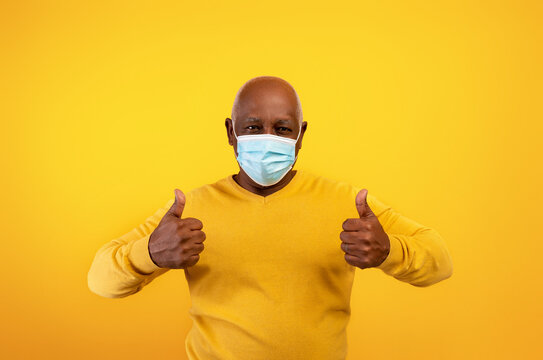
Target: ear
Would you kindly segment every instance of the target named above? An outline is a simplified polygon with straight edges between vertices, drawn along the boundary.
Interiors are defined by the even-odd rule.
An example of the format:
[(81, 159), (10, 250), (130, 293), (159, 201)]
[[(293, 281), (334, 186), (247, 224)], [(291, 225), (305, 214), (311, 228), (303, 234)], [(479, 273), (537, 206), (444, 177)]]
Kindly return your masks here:
[(233, 123), (231, 119), (227, 117), (225, 120), (225, 125), (227, 132), (227, 134), (229, 145), (233, 146), (234, 142), (234, 137), (235, 139), (233, 132)]

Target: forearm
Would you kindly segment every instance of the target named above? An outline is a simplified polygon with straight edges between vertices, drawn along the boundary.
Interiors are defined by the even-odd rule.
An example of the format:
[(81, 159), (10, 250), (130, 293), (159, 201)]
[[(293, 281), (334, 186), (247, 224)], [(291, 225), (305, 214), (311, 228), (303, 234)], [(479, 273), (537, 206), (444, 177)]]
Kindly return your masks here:
[(377, 267), (389, 275), (397, 279), (419, 287), (428, 286), (434, 284), (450, 277), (453, 271), (453, 267), (452, 260), (444, 241), (438, 232), (433, 229), (428, 228), (420, 231), (413, 235), (397, 234), (388, 234), (391, 246), (389, 255), (382, 264)]
[(373, 208), (390, 241), (390, 251), (388, 257), (377, 267), (397, 279), (411, 284), (415, 286), (428, 286), (448, 278), (452, 275), (453, 269), (452, 259), (445, 242), (441, 235), (435, 230), (419, 223), (403, 215), (373, 196), (368, 196), (369, 205)]
[(87, 277), (89, 289), (95, 294), (109, 298), (120, 298), (136, 293), (155, 278), (169, 270), (168, 268), (160, 268), (151, 259), (148, 248), (149, 237), (168, 208), (164, 207), (157, 211), (143, 223), (126, 234), (103, 245), (97, 252), (92, 263)]
[(153, 264), (147, 251), (147, 246), (149, 234), (139, 239), (127, 242), (117, 239), (111, 241), (98, 250), (88, 273), (88, 287), (94, 293), (101, 296), (109, 298), (116, 298), (125, 297), (139, 291), (148, 283), (167, 270), (160, 268)]

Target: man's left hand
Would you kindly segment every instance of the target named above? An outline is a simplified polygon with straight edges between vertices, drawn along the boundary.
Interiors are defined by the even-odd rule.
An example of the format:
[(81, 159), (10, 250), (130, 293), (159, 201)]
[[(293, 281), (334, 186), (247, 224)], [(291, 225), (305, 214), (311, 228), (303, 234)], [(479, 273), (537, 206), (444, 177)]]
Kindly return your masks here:
[(359, 218), (350, 218), (344, 221), (342, 226), (344, 231), (340, 232), (341, 248), (345, 253), (345, 258), (346, 262), (361, 269), (373, 267), (380, 265), (388, 256), (390, 249), (390, 241), (388, 236), (385, 232), (377, 218), (367, 203), (367, 199), (368, 189), (362, 189), (357, 195), (355, 200), (357, 209), (359, 214)]

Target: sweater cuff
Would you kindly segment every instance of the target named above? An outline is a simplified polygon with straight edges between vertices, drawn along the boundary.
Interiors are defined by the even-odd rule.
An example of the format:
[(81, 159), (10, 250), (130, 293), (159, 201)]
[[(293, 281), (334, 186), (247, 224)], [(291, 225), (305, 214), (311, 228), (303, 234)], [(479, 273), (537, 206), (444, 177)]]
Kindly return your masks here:
[(150, 274), (159, 269), (160, 267), (155, 264), (151, 259), (148, 247), (149, 242), (150, 234), (142, 238), (135, 241), (130, 249), (128, 257), (130, 262), (137, 271), (145, 275)]
[(376, 267), (386, 272), (392, 270), (396, 265), (402, 262), (403, 256), (403, 252), (402, 245), (399, 240), (396, 236), (391, 234), (387, 234), (389, 238), (390, 244), (390, 250), (388, 255), (383, 262)]

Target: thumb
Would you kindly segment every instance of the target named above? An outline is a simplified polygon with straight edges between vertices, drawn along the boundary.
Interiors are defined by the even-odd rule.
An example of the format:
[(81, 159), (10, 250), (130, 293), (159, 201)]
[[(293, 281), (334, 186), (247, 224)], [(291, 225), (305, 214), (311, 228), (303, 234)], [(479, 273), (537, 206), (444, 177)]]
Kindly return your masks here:
[(367, 202), (367, 197), (368, 191), (367, 189), (363, 189), (358, 192), (358, 193), (355, 200), (357, 209), (359, 214), (360, 218), (371, 216), (373, 215), (373, 213)]
[(185, 197), (184, 193), (180, 190), (179, 189), (175, 189), (174, 191), (175, 195), (175, 199), (173, 204), (171, 207), (167, 212), (179, 218), (181, 218), (183, 210), (184, 210), (185, 202)]

